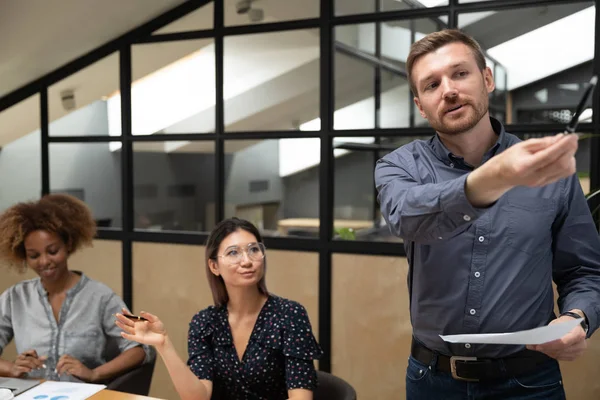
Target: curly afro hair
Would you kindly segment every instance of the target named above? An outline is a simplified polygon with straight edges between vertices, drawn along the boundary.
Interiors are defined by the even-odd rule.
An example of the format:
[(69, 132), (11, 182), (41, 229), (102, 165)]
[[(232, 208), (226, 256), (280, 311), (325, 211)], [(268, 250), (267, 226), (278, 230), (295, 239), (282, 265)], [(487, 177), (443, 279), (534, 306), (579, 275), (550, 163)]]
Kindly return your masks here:
[(18, 203), (5, 211), (0, 217), (0, 259), (3, 264), (21, 270), (25, 269), (24, 264), (26, 257), (24, 242), (26, 237), (33, 231), (42, 230), (57, 234), (65, 243), (70, 254), (85, 246), (91, 246), (96, 233), (96, 224), (91, 212), (85, 203), (71, 196), (62, 194), (53, 194), (42, 197), (39, 201)]

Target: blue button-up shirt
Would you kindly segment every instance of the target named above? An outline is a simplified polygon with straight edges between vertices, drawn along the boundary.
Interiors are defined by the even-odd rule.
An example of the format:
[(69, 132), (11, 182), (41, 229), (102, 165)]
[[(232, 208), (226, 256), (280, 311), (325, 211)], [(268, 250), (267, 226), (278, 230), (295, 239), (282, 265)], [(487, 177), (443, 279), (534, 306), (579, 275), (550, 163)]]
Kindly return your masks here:
[[(483, 209), (473, 207), (467, 199), (464, 188), (466, 179), (473, 167), (447, 149), (436, 135), (431, 140), (418, 140), (401, 147), (378, 161), (375, 171), (375, 180), (382, 213), (392, 233), (403, 238), (410, 266), (409, 283), (411, 320), (415, 338), (431, 349), (443, 354), (484, 357), (502, 357), (521, 350), (522, 346), (446, 344), (439, 336), (448, 334), (512, 332), (547, 325), (554, 317), (553, 279), (556, 284), (559, 295), (558, 303), (560, 312), (579, 308), (586, 314), (589, 324), (588, 336), (598, 328), (600, 309), (600, 239), (577, 177), (573, 176), (540, 188), (516, 187), (509, 191), (490, 207)], [(492, 118), (492, 125), (498, 137), (496, 144), (484, 155), (483, 163), (521, 140), (506, 132), (500, 122)]]

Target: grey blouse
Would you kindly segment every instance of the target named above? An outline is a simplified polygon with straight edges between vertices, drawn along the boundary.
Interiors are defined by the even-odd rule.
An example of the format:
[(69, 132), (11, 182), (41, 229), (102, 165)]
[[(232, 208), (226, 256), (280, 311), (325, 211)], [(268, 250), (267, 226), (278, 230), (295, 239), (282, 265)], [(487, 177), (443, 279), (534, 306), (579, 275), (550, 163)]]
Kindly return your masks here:
[[(39, 278), (23, 281), (8, 289), (0, 295), (0, 355), (8, 343), (14, 338), (18, 354), (30, 349), (35, 349), (39, 356), (47, 355), (49, 359), (45, 362), (46, 368), (33, 371), (28, 375), (32, 378), (43, 378), (53, 380), (77, 380), (65, 375), (59, 377), (54, 371), (57, 363), (61, 356), (67, 354), (79, 360), (87, 367), (92, 369), (109, 361), (122, 352), (139, 345), (120, 337), (121, 330), (115, 324), (114, 314), (121, 311), (125, 304), (109, 287), (88, 277), (82, 273), (81, 278), (75, 286), (68, 290), (60, 311), (58, 324), (54, 317), (46, 292)], [(146, 353), (146, 363), (155, 356), (148, 346), (143, 346)]]

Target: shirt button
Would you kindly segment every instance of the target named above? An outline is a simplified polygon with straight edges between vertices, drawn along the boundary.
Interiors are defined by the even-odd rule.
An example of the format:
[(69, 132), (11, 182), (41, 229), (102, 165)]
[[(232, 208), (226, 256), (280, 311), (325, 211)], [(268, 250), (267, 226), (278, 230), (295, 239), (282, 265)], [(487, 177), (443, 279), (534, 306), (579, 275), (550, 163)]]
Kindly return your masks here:
[(440, 236), (440, 237), (437, 238), (440, 240), (442, 240), (444, 238)]
[(485, 238), (482, 236), (481, 236), (478, 238), (479, 242), (484, 242)]
[(475, 315), (476, 314), (476, 310), (474, 309), (472, 309), (469, 311), (471, 315)]
[(477, 279), (478, 278), (481, 276), (480, 272), (475, 272), (474, 275)]
[(454, 168), (455, 164), (454, 166), (454, 163), (450, 163), (449, 166), (452, 168)]
[(470, 221), (471, 219), (472, 218), (468, 215), (464, 215), (463, 218), (465, 221)]
[(465, 346), (465, 348), (470, 349), (471, 347), (472, 346), (468, 343), (466, 343)]

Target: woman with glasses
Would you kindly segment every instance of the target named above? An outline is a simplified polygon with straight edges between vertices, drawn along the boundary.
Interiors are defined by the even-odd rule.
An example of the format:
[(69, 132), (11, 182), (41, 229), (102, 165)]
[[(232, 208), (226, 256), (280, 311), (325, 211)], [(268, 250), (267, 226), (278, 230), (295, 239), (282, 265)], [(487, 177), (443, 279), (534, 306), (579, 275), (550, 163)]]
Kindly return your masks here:
[(232, 218), (218, 224), (209, 237), (206, 247), (206, 272), (215, 305), (196, 313), (189, 325), (187, 364), (178, 356), (163, 324), (158, 317), (148, 313), (141, 314), (147, 321), (134, 321), (118, 313), (116, 323), (123, 331), (122, 336), (127, 339), (155, 347), (165, 363), (177, 391), (183, 400), (236, 399), (313, 399), (312, 392), (316, 387), (317, 379), (313, 361), (323, 354), (314, 337), (306, 310), (301, 304), (268, 293), (265, 281), (266, 265), (265, 248), (257, 228), (248, 221)]

